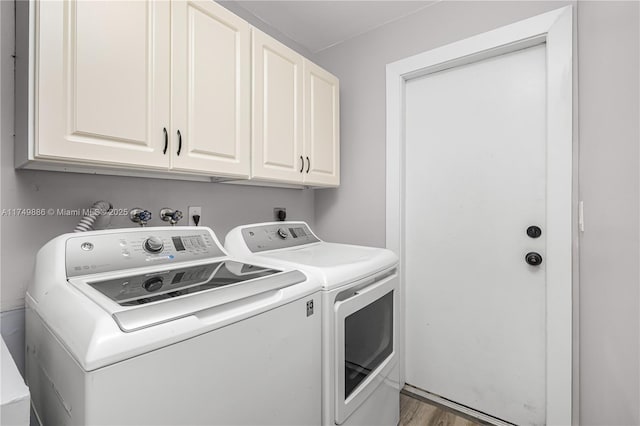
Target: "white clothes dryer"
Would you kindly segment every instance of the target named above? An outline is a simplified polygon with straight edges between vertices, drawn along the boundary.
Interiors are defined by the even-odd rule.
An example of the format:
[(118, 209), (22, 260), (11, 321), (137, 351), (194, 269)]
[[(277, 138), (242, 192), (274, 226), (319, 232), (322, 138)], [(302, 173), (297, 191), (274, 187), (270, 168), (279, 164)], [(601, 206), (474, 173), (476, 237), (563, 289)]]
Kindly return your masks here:
[(305, 222), (273, 222), (241, 226), (233, 229), (226, 236), (225, 247), (232, 255), (249, 262), (263, 262), (301, 270), (321, 281), (322, 286), (323, 320), (322, 329), (323, 401), (322, 420), (324, 425), (397, 425), (399, 420), (398, 326), (399, 322), (399, 301), (398, 258), (394, 253), (386, 249), (325, 242), (319, 239)]
[(228, 256), (211, 230), (204, 227), (159, 227), (97, 231), (62, 235), (47, 243), (37, 254), (35, 275), (26, 293), (26, 376), (36, 413), (42, 425), (160, 425), (280, 425), (284, 424), (307, 425), (319, 424), (321, 420), (321, 353), (320, 284), (318, 280), (292, 268), (260, 262), (248, 264)]

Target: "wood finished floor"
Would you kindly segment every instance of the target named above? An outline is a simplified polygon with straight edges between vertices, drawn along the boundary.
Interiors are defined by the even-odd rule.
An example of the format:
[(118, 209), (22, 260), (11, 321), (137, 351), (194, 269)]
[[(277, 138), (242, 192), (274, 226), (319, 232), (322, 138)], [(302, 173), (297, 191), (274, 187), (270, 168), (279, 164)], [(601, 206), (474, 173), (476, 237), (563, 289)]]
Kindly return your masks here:
[(480, 426), (481, 424), (455, 414), (451, 411), (442, 408), (422, 401), (401, 393), (400, 396), (400, 419), (399, 426)]

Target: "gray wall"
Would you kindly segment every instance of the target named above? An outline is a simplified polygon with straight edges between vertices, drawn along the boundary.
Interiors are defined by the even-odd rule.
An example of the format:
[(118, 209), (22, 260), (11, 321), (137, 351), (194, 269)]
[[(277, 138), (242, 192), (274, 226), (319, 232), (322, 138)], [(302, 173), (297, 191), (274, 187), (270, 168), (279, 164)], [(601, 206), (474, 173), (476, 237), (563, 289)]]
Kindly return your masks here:
[[(577, 6), (578, 61), (579, 159), (580, 199), (585, 201), (586, 231), (580, 238), (579, 341), (580, 423), (586, 425), (628, 425), (640, 423), (639, 321), (640, 315), (638, 286), (640, 275), (638, 268), (639, 253), (639, 115), (639, 7), (637, 2), (580, 2)], [(340, 188), (315, 193), (315, 209), (316, 230), (324, 239), (379, 246), (385, 246), (385, 64), (562, 6), (567, 2), (481, 2), (443, 1), (415, 14), (316, 54), (315, 61), (341, 78), (341, 138), (342, 183)]]
[[(14, 170), (13, 163), (13, 65), (11, 57), (13, 50), (14, 7), (12, 1), (0, 1), (0, 30), (2, 37), (0, 64), (1, 111), (0, 186), (0, 203), (2, 209), (21, 208), (60, 208), (75, 209), (89, 207), (94, 201), (102, 199), (110, 201), (117, 208), (143, 207), (150, 210), (155, 216), (150, 226), (165, 225), (158, 218), (159, 209), (166, 206), (180, 209), (186, 214), (188, 205), (202, 205), (203, 224), (212, 227), (221, 240), (232, 227), (242, 224), (273, 219), (273, 207), (287, 207), (288, 218), (309, 221), (313, 226), (314, 214), (314, 196), (312, 190), (285, 189), (144, 178), (136, 178), (39, 171)], [(2, 333), (14, 357), (21, 364), (24, 327), (22, 323), (25, 290), (30, 278), (35, 254), (44, 243), (55, 236), (73, 230), (79, 218), (66, 216), (24, 217), (2, 216), (1, 221), (0, 307), (2, 323)], [(110, 227), (128, 227), (134, 225), (124, 217), (115, 217)], [(264, 31), (270, 30), (261, 24)]]
[(639, 316), (639, 195), (640, 85), (639, 53), (640, 49), (639, 18), (639, 2), (616, 4), (593, 2), (580, 3), (578, 10), (579, 39), (578, 58), (579, 67), (580, 195), (585, 204), (585, 230), (580, 242), (580, 340), (582, 404), (581, 411), (584, 424), (639, 424)]

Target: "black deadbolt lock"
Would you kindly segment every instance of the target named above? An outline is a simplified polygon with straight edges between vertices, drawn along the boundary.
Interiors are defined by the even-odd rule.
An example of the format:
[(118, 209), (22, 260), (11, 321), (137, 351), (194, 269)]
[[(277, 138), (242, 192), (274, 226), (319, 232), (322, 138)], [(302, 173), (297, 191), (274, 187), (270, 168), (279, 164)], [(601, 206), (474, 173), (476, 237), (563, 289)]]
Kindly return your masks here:
[(540, 228), (537, 226), (529, 226), (526, 231), (527, 235), (532, 238), (537, 238), (541, 236), (542, 232), (541, 228)]
[(542, 262), (542, 256), (538, 253), (534, 252), (530, 252), (525, 255), (525, 257), (526, 263), (532, 266), (537, 266), (541, 264)]

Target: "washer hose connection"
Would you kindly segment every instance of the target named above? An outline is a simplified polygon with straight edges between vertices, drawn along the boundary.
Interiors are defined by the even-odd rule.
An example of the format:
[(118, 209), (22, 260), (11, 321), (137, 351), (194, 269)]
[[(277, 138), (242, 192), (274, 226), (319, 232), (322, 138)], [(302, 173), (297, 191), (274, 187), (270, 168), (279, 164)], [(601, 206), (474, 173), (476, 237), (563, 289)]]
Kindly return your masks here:
[(73, 232), (84, 232), (94, 230), (95, 221), (101, 216), (108, 214), (110, 210), (111, 211), (113, 207), (111, 203), (106, 201), (100, 201), (96, 202), (92, 205), (88, 214), (83, 217), (75, 228)]

